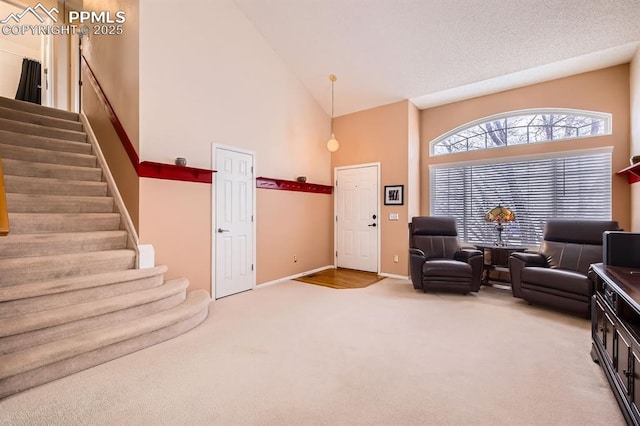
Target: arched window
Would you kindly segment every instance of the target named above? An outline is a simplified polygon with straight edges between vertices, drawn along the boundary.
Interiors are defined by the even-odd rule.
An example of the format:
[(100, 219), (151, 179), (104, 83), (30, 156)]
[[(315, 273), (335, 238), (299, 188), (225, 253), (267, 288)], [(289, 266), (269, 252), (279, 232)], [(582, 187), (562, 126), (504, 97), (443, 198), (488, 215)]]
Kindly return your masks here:
[(599, 112), (570, 109), (551, 109), (547, 108), (513, 111), (483, 118), (463, 125), (435, 139), (430, 145), (430, 156), (435, 156), (454, 153), (533, 143), (546, 142), (611, 134), (611, 114)]

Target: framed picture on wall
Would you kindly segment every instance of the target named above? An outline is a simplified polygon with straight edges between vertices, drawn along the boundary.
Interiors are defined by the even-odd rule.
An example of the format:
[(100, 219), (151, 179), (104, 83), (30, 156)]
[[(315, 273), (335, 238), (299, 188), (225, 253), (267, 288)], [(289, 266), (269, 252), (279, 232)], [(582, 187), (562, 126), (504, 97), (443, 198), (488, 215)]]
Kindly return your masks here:
[(404, 185), (393, 185), (389, 186), (384, 186), (384, 205), (404, 205), (404, 198), (403, 193)]

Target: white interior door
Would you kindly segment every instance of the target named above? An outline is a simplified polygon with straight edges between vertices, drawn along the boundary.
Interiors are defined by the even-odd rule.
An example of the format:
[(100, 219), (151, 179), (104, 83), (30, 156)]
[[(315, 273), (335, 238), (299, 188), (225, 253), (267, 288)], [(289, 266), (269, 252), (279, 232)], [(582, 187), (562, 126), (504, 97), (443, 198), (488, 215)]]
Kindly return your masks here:
[(253, 167), (253, 155), (217, 147), (215, 153), (215, 167), (217, 171), (214, 178), (216, 191), (215, 200), (216, 222), (214, 228), (215, 250), (215, 299), (251, 289), (254, 285), (253, 258), (254, 248), (253, 204), (254, 200)]
[(337, 248), (336, 263), (338, 267), (374, 272), (378, 272), (378, 235), (379, 231), (378, 190), (378, 165), (340, 169), (336, 171), (337, 183), (337, 203), (336, 208), (337, 220), (336, 225)]

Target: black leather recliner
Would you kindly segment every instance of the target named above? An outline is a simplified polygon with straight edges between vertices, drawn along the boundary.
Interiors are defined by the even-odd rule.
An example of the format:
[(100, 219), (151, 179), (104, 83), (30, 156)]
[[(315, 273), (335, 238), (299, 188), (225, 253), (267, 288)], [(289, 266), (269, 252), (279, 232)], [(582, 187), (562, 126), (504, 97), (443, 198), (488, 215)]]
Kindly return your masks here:
[(603, 232), (619, 229), (617, 221), (549, 219), (546, 224), (539, 253), (518, 252), (510, 254), (509, 265), (513, 297), (525, 299), (528, 303), (543, 305), (562, 310), (586, 317), (590, 317), (590, 308), (591, 298), (594, 293), (594, 283), (588, 275), (589, 266), (593, 263), (601, 263), (603, 258)]
[(428, 216), (426, 217), (414, 217), (410, 225), (410, 260), (411, 278), (415, 289), (421, 289), (425, 291), (447, 291), (463, 293), (476, 292), (480, 289), (483, 260), (483, 255), (481, 251), (461, 248), (458, 240), (455, 219), (452, 217)]

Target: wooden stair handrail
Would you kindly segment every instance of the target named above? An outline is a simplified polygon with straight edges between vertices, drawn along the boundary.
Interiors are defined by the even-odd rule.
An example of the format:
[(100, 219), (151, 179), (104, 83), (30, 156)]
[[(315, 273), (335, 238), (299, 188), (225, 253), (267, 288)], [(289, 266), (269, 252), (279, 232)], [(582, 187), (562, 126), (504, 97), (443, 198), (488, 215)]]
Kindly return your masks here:
[(10, 230), (9, 223), (8, 211), (6, 197), (6, 193), (4, 183), (4, 176), (2, 166), (2, 161), (0, 158), (0, 236), (4, 236), (8, 235)]
[(123, 148), (129, 157), (132, 166), (139, 177), (198, 182), (211, 184), (214, 170), (205, 169), (182, 166), (177, 167), (173, 164), (162, 163), (146, 161), (141, 162), (134, 146), (105, 93), (88, 61), (84, 55), (81, 55), (81, 59), (82, 69), (86, 74), (90, 83), (111, 123)]

